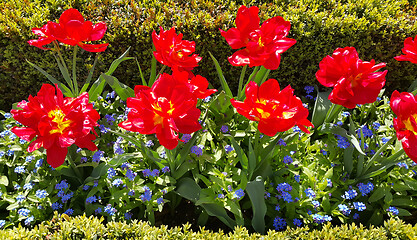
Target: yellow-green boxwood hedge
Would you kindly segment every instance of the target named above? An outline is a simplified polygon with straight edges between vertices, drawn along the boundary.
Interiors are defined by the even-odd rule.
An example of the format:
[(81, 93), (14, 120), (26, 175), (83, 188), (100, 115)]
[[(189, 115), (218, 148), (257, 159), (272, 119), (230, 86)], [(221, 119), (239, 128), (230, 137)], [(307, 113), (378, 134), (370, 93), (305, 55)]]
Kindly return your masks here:
[[(5, 0), (0, 2), (0, 89), (0, 109), (9, 110), (12, 103), (25, 99), (30, 94), (35, 95), (42, 83), (49, 81), (28, 64), (26, 59), (39, 65), (54, 76), (59, 76), (56, 64), (51, 52), (44, 51), (27, 44), (27, 40), (37, 38), (31, 31), (32, 27), (41, 27), (49, 20), (56, 21), (63, 11), (71, 7), (77, 8), (86, 18), (94, 23), (104, 20), (108, 25), (108, 30), (103, 40), (110, 43), (110, 47), (100, 57), (96, 75), (108, 68), (111, 62), (131, 46), (130, 56), (137, 57), (142, 69), (148, 75), (152, 53), (151, 32), (161, 26), (165, 29), (175, 26), (178, 32), (183, 32), (184, 39), (196, 41), (196, 52), (204, 58), (195, 72), (206, 77), (215, 87), (219, 86), (214, 67), (208, 53), (209, 50), (219, 61), (232, 88), (236, 87), (241, 68), (232, 67), (226, 59), (234, 52), (220, 35), (219, 28), (226, 30), (233, 26), (237, 10), (241, 4), (249, 6), (257, 5), (260, 9), (261, 22), (273, 16), (279, 15), (290, 21), (292, 26), (289, 37), (296, 39), (297, 43), (283, 54), (281, 64), (278, 70), (272, 72), (270, 76), (279, 80), (283, 86), (290, 84), (296, 89), (301, 90), (305, 85), (317, 84), (314, 75), (322, 58), (332, 53), (337, 47), (354, 46), (363, 60), (375, 59), (377, 63), (386, 62), (388, 71), (386, 87), (390, 91), (396, 89), (405, 90), (417, 76), (417, 66), (408, 62), (398, 62), (392, 58), (401, 54), (404, 38), (417, 35), (416, 10), (416, 1), (398, 0), (247, 0), (240, 1), (222, 0), (145, 0), (141, 1), (127, 0)], [(121, 81), (130, 86), (140, 84), (136, 61), (124, 62), (114, 74)], [(79, 54), (78, 65), (85, 64), (85, 70), (78, 73), (85, 76), (94, 59), (95, 54), (84, 52)], [(67, 51), (69, 57), (72, 52)]]
[(104, 223), (103, 218), (81, 216), (73, 217), (59, 215), (56, 213), (52, 220), (37, 225), (30, 229), (21, 226), (10, 228), (0, 230), (0, 239), (17, 240), (21, 240), (28, 239), (32, 240), (43, 239), (84, 239), (88, 240), (97, 239), (165, 239), (163, 240), (176, 239), (210, 240), (219, 239), (261, 239), (266, 240), (289, 239), (303, 239), (307, 240), (320, 239), (332, 240), (341, 239), (376, 239), (380, 240), (391, 239), (417, 239), (417, 225), (407, 224), (400, 220), (396, 219), (390, 219), (385, 221), (383, 225), (379, 227), (356, 225), (355, 223), (338, 226), (333, 226), (328, 223), (319, 229), (310, 229), (309, 227), (295, 228), (288, 228), (284, 231), (278, 232), (270, 229), (266, 234), (254, 233), (249, 233), (247, 229), (243, 227), (236, 227), (233, 231), (226, 233), (222, 231), (213, 231), (202, 228), (196, 231), (193, 231), (190, 224), (185, 224), (180, 227), (168, 227), (164, 225), (158, 227), (150, 226), (147, 222), (137, 221), (135, 220), (129, 223), (123, 222), (112, 222)]

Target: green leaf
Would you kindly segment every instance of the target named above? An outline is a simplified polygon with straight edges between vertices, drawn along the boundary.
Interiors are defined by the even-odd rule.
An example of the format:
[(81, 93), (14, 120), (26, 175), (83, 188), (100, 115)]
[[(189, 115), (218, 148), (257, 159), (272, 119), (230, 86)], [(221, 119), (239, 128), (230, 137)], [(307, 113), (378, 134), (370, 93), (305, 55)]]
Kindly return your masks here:
[(387, 190), (390, 191), (385, 187), (380, 187), (376, 188), (374, 192), (371, 195), (368, 200), (368, 202), (372, 203), (373, 202), (377, 201), (382, 198), (386, 195)]
[(229, 97), (233, 98), (233, 95), (227, 83), (220, 66), (218, 62), (210, 52), (209, 53), (213, 61), (219, 77), (222, 88)]
[(147, 86), (148, 86), (146, 81), (141, 70), (140, 64), (139, 63), (137, 59), (138, 58), (135, 58), (138, 68), (140, 76), (142, 81), (142, 85)]
[[(57, 57), (55, 55), (55, 58), (57, 62), (59, 68), (64, 79), (68, 85), (71, 89), (73, 91), (71, 91), (74, 96), (76, 95), (76, 92), (75, 92), (71, 77), (70, 76), (68, 70), (66, 66), (63, 65), (65, 65), (64, 61), (61, 56), (61, 60)], [(62, 59), (62, 64), (61, 62)]]
[(94, 71), (96, 64), (97, 63), (99, 54), (97, 54), (94, 61), (93, 65), (89, 72), (89, 74), (81, 90), (80, 89), (80, 93), (82, 93), (86, 91), (89, 86), (90, 83), (93, 76)]
[(69, 88), (60, 82), (55, 78), (49, 74), (41, 68), (27, 60), (26, 60), (28, 63), (40, 72), (50, 80), (53, 84), (57, 84), (58, 86), (61, 90), (65, 96), (70, 97), (74, 97), (74, 96)]
[(233, 137), (234, 136), (230, 136), (231, 144), (232, 142), (233, 148), (234, 148), (237, 155), (238, 159), (242, 166), (243, 170), (247, 170), (248, 168), (248, 159), (246, 155), (243, 150)]
[(176, 193), (182, 197), (194, 202), (196, 202), (198, 201), (200, 197), (200, 193), (201, 189), (194, 180), (188, 177), (185, 177), (178, 181), (176, 190), (175, 191)]
[(242, 213), (240, 208), (235, 202), (230, 199), (227, 199), (225, 202), (225, 208), (231, 212), (236, 216), (234, 217), (242, 218)]
[(101, 77), (103, 77), (107, 83), (120, 97), (123, 101), (126, 101), (128, 97), (134, 97), (135, 94), (133, 89), (129, 87), (122, 83), (120, 83), (116, 77), (107, 75), (106, 74), (102, 74)]
[(312, 122), (315, 127), (316, 128), (320, 126), (324, 121), (326, 117), (327, 112), (328, 112), (332, 105), (332, 104), (328, 99), (328, 97), (331, 91), (326, 91), (328, 92), (318, 92), (316, 99), (312, 116)]
[(106, 82), (101, 76), (92, 84), (92, 85), (89, 91), (88, 90), (89, 96), (89, 101), (93, 101), (97, 100), (97, 99), (101, 94), (105, 86)]
[(265, 217), (267, 210), (267, 209), (264, 196), (265, 192), (265, 188), (262, 177), (257, 177), (256, 180), (248, 182), (247, 186), (246, 187), (246, 192), (247, 192), (251, 202), (253, 214), (252, 221), (252, 225), (255, 230), (256, 231), (260, 233), (264, 233), (265, 229)]
[(351, 173), (353, 169), (353, 155), (354, 149), (353, 147), (349, 147), (344, 150), (343, 158), (344, 162), (344, 167), (347, 172), (347, 173), (351, 174)]
[(383, 215), (380, 210), (376, 210), (371, 217), (368, 222), (368, 224), (379, 225), (382, 223), (383, 219)]
[(320, 134), (330, 133), (339, 135), (348, 139), (356, 149), (358, 152), (364, 155), (366, 155), (362, 150), (360, 146), (359, 142), (355, 137), (355, 136), (347, 132), (346, 129), (331, 123), (324, 123), (318, 131), (319, 135)]
[(316, 181), (316, 180), (312, 171), (306, 167), (303, 167), (303, 171), (307, 176), (309, 179), (310, 183), (314, 184)]
[(0, 179), (0, 184), (6, 186), (10, 185), (9, 184), (9, 182), (7, 176), (1, 176)]
[(252, 175), (256, 168), (257, 163), (257, 159), (251, 143), (249, 138), (249, 145), (248, 162), (248, 178), (251, 179), (252, 177)]

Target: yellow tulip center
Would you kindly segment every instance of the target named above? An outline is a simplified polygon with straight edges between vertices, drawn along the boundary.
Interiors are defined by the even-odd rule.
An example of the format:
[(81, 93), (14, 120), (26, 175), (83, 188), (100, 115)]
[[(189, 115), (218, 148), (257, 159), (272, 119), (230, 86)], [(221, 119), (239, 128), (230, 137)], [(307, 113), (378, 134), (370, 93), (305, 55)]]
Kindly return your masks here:
[(417, 133), (414, 128), (411, 122), (410, 118), (412, 118), (415, 120), (417, 120), (417, 114), (414, 114), (408, 119), (404, 121), (403, 122), (406, 127), (406, 129), (412, 131), (416, 136), (417, 134)]
[(259, 37), (258, 42), (259, 47), (264, 47), (264, 44), (261, 37)]
[(56, 123), (56, 127), (51, 130), (50, 133), (51, 134), (58, 133), (62, 134), (65, 130), (66, 129), (71, 125), (72, 121), (70, 120), (68, 120), (64, 121), (65, 116), (66, 116), (61, 109), (55, 109), (57, 110), (53, 110), (48, 113), (48, 117), (52, 119), (52, 122)]
[(362, 73), (359, 74), (355, 76), (351, 76), (351, 85), (352, 87), (356, 87), (358, 84), (358, 79), (359, 81), (362, 77)]
[[(163, 111), (159, 103), (155, 103), (157, 104), (153, 104), (152, 106), (154, 110), (155, 116), (153, 117), (154, 125), (154, 126), (159, 125), (163, 125), (163, 122), (165, 117), (162, 116)], [(173, 109), (173, 105), (170, 100), (169, 102), (169, 106), (170, 104), (169, 110), (165, 112), (169, 115), (170, 117), (175, 109), (174, 107)], [(161, 116), (160, 114), (161, 112)]]

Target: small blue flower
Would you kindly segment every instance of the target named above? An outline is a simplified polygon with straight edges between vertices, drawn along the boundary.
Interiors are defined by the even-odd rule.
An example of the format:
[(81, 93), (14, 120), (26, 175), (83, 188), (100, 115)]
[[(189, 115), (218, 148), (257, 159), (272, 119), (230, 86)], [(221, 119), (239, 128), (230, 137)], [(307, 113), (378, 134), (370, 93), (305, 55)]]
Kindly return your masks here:
[(387, 143), (390, 139), (391, 138), (383, 137), (381, 140), (383, 144)]
[(87, 158), (88, 157), (81, 157), (80, 162), (81, 163), (86, 163), (88, 161)]
[(299, 183), (300, 181), (300, 175), (294, 175), (294, 177), (295, 181)]
[(118, 178), (116, 179), (112, 182), (112, 185), (118, 187), (123, 184), (123, 183), (122, 179)]
[(320, 206), (320, 202), (316, 200), (313, 200), (312, 203), (314, 208), (318, 208)]
[(236, 190), (233, 194), (232, 198), (237, 199), (241, 199), (245, 194), (243, 190), (241, 189), (237, 189), (239, 190)]
[(305, 191), (306, 197), (311, 198), (315, 198), (316, 196), (315, 192), (310, 188), (307, 188)]
[(108, 213), (111, 217), (112, 216), (118, 211), (116, 209), (111, 206), (111, 204), (109, 204), (104, 208), (104, 212)]
[(357, 190), (352, 189), (351, 190), (345, 191), (345, 194), (341, 196), (344, 199), (353, 199), (358, 195), (356, 191)]
[(73, 214), (74, 210), (70, 208), (68, 209), (64, 212), (64, 214), (71, 215)]
[(353, 215), (353, 219), (356, 220), (360, 218), (360, 215), (357, 213), (356, 213)]
[(144, 186), (145, 191), (141, 196), (140, 194), (140, 198), (143, 202), (150, 201), (152, 198), (152, 192), (148, 189), (150, 188), (145, 188)]
[(374, 130), (376, 130), (376, 131), (380, 129), (378, 128), (382, 125), (380, 123), (376, 122), (375, 121), (372, 125)]
[(135, 191), (134, 190), (130, 190), (128, 193), (129, 196), (134, 196), (135, 195)]
[(283, 191), (281, 194), (282, 199), (286, 202), (289, 203), (293, 202), (293, 200), (291, 194), (287, 192)]
[(350, 142), (348, 142), (348, 139), (344, 137), (339, 135), (335, 135), (337, 139), (338, 147), (344, 149), (348, 148), (350, 146)]
[(338, 126), (342, 126), (343, 124), (343, 122), (341, 121), (337, 121), (336, 125)]
[(3, 228), (6, 222), (5, 220), (0, 220), (0, 228)]
[(166, 154), (165, 150), (163, 150), (160, 154), (159, 152), (159, 157), (165, 159), (167, 157)]
[(33, 161), (31, 160), (34, 160), (36, 158), (33, 156), (27, 156), (25, 159), (25, 161), (29, 163)]
[(95, 152), (92, 157), (92, 161), (98, 163), (99, 163), (102, 157), (103, 157), (103, 153), (105, 152), (99, 150)]
[(130, 220), (132, 218), (133, 214), (129, 212), (126, 212), (124, 215), (124, 216), (126, 220)]
[(220, 130), (222, 133), (226, 133), (230, 130), (229, 129), (227, 125), (222, 125), (220, 129)]
[(102, 207), (101, 209), (100, 207), (96, 209), (95, 212), (96, 215), (101, 213), (102, 211)]
[(350, 115), (350, 113), (348, 112), (343, 112), (340, 114), (344, 117), (346, 117)]
[(326, 150), (322, 149), (319, 151), (325, 156), (328, 154)]
[(87, 191), (88, 190), (90, 186), (88, 185), (84, 185), (83, 188), (84, 191)]
[(201, 149), (199, 146), (192, 146), (191, 149), (191, 153), (197, 154), (196, 155), (197, 157), (201, 156), (203, 153), (202, 147)]
[(17, 203), (19, 203), (23, 202), (26, 198), (24, 195), (19, 194), (16, 198)]
[(365, 125), (363, 125), (360, 130), (359, 128), (357, 131), (356, 129), (357, 135), (358, 133), (358, 138), (361, 138), (361, 130), (362, 128), (362, 131), (364, 135), (364, 137), (372, 137), (373, 135), (373, 133), (371, 129), (370, 129)]
[(0, 151), (0, 157), (2, 157), (6, 154), (5, 153), (4, 151)]
[(296, 218), (292, 220), (294, 221), (293, 222), (294, 226), (301, 227), (303, 223), (302, 222), (300, 219)]
[(193, 137), (189, 134), (183, 134), (181, 139), (182, 141), (183, 139), (184, 143), (188, 143), (188, 141)]
[(347, 216), (351, 213), (351, 210), (349, 209), (347, 205), (343, 204), (339, 204), (338, 207), (340, 212), (343, 212), (341, 213)]
[(157, 199), (157, 204), (160, 205), (164, 203), (164, 201), (162, 197), (158, 198)]
[(36, 196), (37, 197), (41, 199), (46, 198), (44, 197), (48, 196), (48, 194), (46, 190), (37, 190), (35, 194)]
[(154, 177), (158, 177), (160, 173), (161, 172), (157, 169), (153, 169), (151, 173), (151, 176)]
[(314, 91), (314, 87), (312, 86), (308, 86), (310, 85), (306, 86), (305, 85), (304, 89), (306, 92), (308, 94), (312, 93)]
[(170, 168), (167, 166), (164, 167), (160, 170), (164, 173), (170, 172)]
[[(408, 165), (406, 164), (408, 163), (402, 162), (397, 162), (399, 163), (395, 164), (401, 168), (409, 169)], [(15, 171), (16, 173), (16, 170)]]
[(292, 186), (287, 183), (283, 182), (285, 183), (282, 183), (278, 184), (276, 190), (281, 193), (281, 192), (285, 191), (289, 192), (292, 191)]
[(65, 194), (66, 195), (62, 196), (62, 199), (61, 199), (63, 203), (65, 203), (70, 199), (72, 198), (74, 193), (73, 192), (69, 192), (71, 193)]
[(211, 96), (207, 96), (207, 97), (203, 99), (203, 102), (207, 103), (208, 102), (211, 100)]
[(279, 139), (277, 144), (281, 146), (287, 146), (286, 142), (282, 139)]
[(26, 208), (22, 208), (17, 211), (17, 212), (19, 215), (27, 217), (29, 215), (30, 211), (30, 210)]
[(31, 216), (26, 219), (25, 218), (24, 224), (27, 226), (31, 225), (31, 224), (34, 220), (34, 216), (33, 215)]
[(62, 180), (61, 182), (55, 185), (55, 189), (60, 190), (67, 189), (69, 186), (67, 182), (65, 181), (67, 180)]
[(223, 199), (225, 197), (224, 194), (220, 193), (219, 193), (217, 197), (218, 198)]
[(281, 209), (279, 205), (277, 204), (275, 207), (276, 212), (277, 211), (281, 211), (279, 210)]
[(64, 206), (58, 202), (56, 202), (52, 204), (51, 207), (53, 210), (57, 210), (62, 208)]
[(227, 154), (235, 149), (230, 145), (227, 145), (226, 144), (225, 149), (226, 154)]
[(286, 228), (287, 224), (286, 220), (277, 216), (273, 221), (273, 225), (276, 231), (277, 230), (282, 230)]
[(10, 113), (4, 113), (4, 117), (7, 119), (12, 117), (12, 114)]
[(124, 152), (123, 148), (119, 147), (121, 146), (116, 144), (114, 146), (114, 153), (119, 155), (124, 153), (125, 151)]
[(357, 186), (359, 190), (360, 191), (362, 196), (366, 196), (374, 189), (374, 185), (370, 182), (366, 183), (368, 184), (361, 183), (360, 182)]
[(394, 215), (398, 215), (399, 214), (399, 210), (395, 207), (391, 206), (385, 211), (392, 213)]
[(15, 173), (22, 174), (26, 172), (25, 166), (19, 166), (15, 168), (14, 171)]
[(297, 126), (295, 126), (292, 128), (294, 133), (295, 132), (301, 133), (301, 129)]
[(291, 164), (293, 161), (294, 160), (290, 157), (292, 156), (286, 155), (283, 160), (284, 164)]
[(360, 202), (353, 202), (353, 205), (355, 209), (359, 211), (363, 211), (366, 210), (366, 205), (364, 203)]
[(132, 171), (131, 169), (128, 169), (126, 172), (125, 176), (130, 180), (128, 181), (133, 181), (137, 175), (137, 173)]
[(111, 179), (117, 175), (117, 174), (114, 168), (109, 168), (107, 171), (107, 178), (110, 179)]
[(86, 203), (89, 204), (93, 203), (97, 201), (97, 198), (94, 194), (93, 196), (89, 197), (86, 199)]
[(149, 169), (146, 169), (142, 170), (142, 173), (144, 177), (148, 177), (152, 175), (152, 171)]
[(327, 187), (332, 187), (332, 183), (331, 179), (328, 178), (326, 179), (327, 183)]
[(125, 163), (122, 163), (121, 168), (123, 170), (129, 169), (131, 166), (131, 164), (127, 162), (123, 162)]
[(26, 183), (23, 187), (24, 190), (29, 190), (33, 189), (33, 185), (35, 184), (31, 183)]
[(21, 186), (17, 184), (15, 184), (14, 187), (15, 190), (17, 190), (21, 188)]
[(39, 161), (38, 159), (35, 165), (36, 169), (37, 168), (41, 167), (43, 163), (43, 159), (39, 159)]

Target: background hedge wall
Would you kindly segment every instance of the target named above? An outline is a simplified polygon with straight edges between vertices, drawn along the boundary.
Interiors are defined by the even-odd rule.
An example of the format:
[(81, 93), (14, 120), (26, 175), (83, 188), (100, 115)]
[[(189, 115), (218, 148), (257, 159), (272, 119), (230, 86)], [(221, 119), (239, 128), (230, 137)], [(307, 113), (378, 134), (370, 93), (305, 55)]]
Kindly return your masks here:
[[(151, 32), (161, 26), (165, 29), (176, 26), (178, 32), (183, 32), (184, 39), (196, 41), (196, 52), (204, 58), (195, 72), (206, 77), (215, 87), (219, 86), (217, 76), (208, 53), (210, 50), (219, 61), (228, 81), (232, 87), (236, 87), (241, 68), (232, 67), (226, 59), (234, 52), (220, 35), (219, 28), (226, 30), (233, 26), (237, 10), (242, 3), (248, 6), (257, 5), (260, 9), (261, 23), (270, 17), (279, 15), (292, 22), (290, 37), (296, 39), (297, 43), (283, 54), (281, 64), (278, 70), (272, 71), (270, 76), (278, 79), (283, 86), (290, 84), (300, 93), (305, 85), (318, 84), (314, 75), (322, 58), (332, 53), (337, 47), (354, 46), (363, 60), (375, 59), (377, 63), (386, 62), (388, 71), (386, 84), (388, 92), (398, 89), (404, 91), (417, 76), (417, 65), (407, 62), (398, 62), (392, 58), (401, 54), (404, 38), (417, 35), (416, 10), (417, 1), (397, 0), (311, 0), (240, 1), (218, 0), (211, 1), (201, 0), (145, 0), (141, 1), (127, 0), (74, 0), (70, 1), (56, 0), (5, 0), (0, 3), (0, 87), (0, 109), (8, 111), (13, 103), (27, 98), (29, 94), (35, 95), (42, 83), (49, 81), (26, 63), (25, 59), (37, 64), (58, 78), (57, 66), (51, 52), (41, 50), (27, 44), (27, 40), (37, 38), (31, 31), (32, 27), (41, 27), (49, 20), (56, 21), (63, 11), (71, 7), (77, 8), (86, 18), (94, 23), (104, 20), (109, 26), (103, 41), (110, 43), (110, 47), (100, 55), (97, 74), (108, 68), (111, 62), (131, 46), (130, 56), (137, 57), (142, 69), (148, 74), (152, 49)], [(132, 87), (136, 84), (140, 84), (136, 61), (124, 62), (114, 74), (118, 79)], [(78, 73), (85, 76), (94, 59), (95, 54), (82, 51), (79, 55), (79, 63), (87, 67)], [(68, 57), (72, 52), (67, 50)]]

